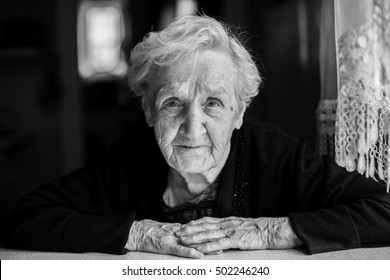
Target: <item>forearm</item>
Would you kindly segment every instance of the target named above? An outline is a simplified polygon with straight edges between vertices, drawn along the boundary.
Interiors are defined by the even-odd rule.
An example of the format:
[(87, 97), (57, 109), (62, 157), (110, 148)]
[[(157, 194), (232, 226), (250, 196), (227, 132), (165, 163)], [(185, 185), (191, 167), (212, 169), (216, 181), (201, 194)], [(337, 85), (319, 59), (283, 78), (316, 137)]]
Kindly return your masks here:
[(10, 235), (6, 245), (23, 249), (54, 251), (79, 252), (97, 252), (117, 254), (125, 254), (124, 246), (129, 228), (134, 215), (126, 212), (101, 215), (92, 215), (82, 214), (75, 211), (61, 207), (49, 206), (44, 207), (39, 205), (33, 206), (22, 205), (13, 213), (12, 220), (12, 226), (10, 226)]
[(390, 202), (387, 202), (388, 198), (384, 194), (382, 199), (379, 193), (377, 197), (360, 199), (355, 202), (348, 204), (336, 206), (326, 209), (322, 209), (310, 212), (294, 213), (289, 214), (291, 221), (296, 233), (300, 238), (304, 244), (304, 246), (309, 254), (321, 253), (331, 251), (342, 250), (356, 248), (363, 246), (371, 246), (375, 244), (383, 245), (390, 243)]

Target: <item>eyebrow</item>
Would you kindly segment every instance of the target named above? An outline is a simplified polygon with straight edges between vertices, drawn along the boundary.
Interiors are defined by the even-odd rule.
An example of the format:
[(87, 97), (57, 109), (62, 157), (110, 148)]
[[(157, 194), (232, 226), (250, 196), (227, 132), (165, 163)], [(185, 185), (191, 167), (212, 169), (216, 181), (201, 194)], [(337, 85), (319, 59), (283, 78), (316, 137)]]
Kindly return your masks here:
[(168, 87), (175, 87), (173, 86), (178, 87), (174, 85), (179, 83), (175, 82), (166, 82), (164, 83), (158, 84), (158, 87), (157, 85), (155, 89), (158, 93), (159, 92), (162, 90), (167, 88)]
[[(201, 87), (202, 87), (206, 90), (207, 94), (211, 95), (210, 94), (219, 96), (228, 95), (228, 89), (226, 84), (224, 83), (216, 83), (218, 84), (208, 85), (202, 84)], [(169, 89), (177, 89), (181, 87), (181, 83), (175, 82), (167, 82), (163, 84), (162, 84), (157, 88), (156, 93), (156, 100), (159, 98), (164, 97), (167, 93), (169, 96)]]
[(219, 84), (215, 86), (204, 86), (208, 92), (219, 95), (223, 95), (227, 94), (228, 90), (226, 85), (220, 84)]
[(180, 88), (180, 84), (176, 82), (167, 82), (163, 84), (162, 84), (156, 89), (155, 98), (155, 102), (162, 101), (161, 99), (163, 99), (170, 95), (170, 93), (171, 93), (169, 89), (175, 89)]
[(166, 90), (174, 88), (178, 88), (179, 86), (174, 84), (177, 84), (172, 82), (167, 82), (162, 84), (161, 84), (157, 87), (155, 89), (155, 93), (156, 97), (160, 96), (161, 94), (165, 93)]

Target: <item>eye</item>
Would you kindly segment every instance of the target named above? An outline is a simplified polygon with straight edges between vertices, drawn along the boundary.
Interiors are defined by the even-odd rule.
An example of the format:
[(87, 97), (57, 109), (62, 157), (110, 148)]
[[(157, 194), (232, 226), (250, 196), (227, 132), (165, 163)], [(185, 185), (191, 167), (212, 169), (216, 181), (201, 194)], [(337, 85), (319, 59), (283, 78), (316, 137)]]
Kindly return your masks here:
[(178, 99), (173, 97), (169, 98), (162, 103), (162, 107), (169, 108), (176, 108), (180, 106), (180, 103)]
[(216, 98), (208, 98), (206, 102), (206, 106), (210, 108), (215, 108), (222, 107), (222, 108), (224, 107), (222, 101)]

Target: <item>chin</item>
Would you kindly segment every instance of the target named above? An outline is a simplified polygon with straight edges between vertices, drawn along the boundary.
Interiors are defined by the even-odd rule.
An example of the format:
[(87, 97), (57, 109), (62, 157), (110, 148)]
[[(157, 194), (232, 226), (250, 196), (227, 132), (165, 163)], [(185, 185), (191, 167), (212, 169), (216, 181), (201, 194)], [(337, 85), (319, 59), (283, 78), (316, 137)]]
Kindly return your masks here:
[(206, 162), (202, 157), (202, 159), (192, 158), (189, 159), (187, 158), (183, 159), (180, 159), (173, 165), (175, 169), (179, 171), (179, 172), (192, 173), (200, 173), (205, 172), (211, 168), (212, 166)]

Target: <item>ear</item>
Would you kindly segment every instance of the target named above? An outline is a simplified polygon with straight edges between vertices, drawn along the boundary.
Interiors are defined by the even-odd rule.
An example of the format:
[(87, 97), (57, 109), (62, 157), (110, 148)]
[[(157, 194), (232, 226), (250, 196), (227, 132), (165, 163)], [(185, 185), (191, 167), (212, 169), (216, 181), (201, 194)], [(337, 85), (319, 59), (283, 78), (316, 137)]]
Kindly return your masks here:
[(147, 116), (146, 118), (146, 122), (149, 127), (153, 127), (153, 123)]
[(152, 113), (150, 109), (151, 108), (148, 108), (144, 106), (143, 107), (144, 113), (147, 125), (150, 127), (153, 127), (153, 122)]
[(151, 96), (150, 88), (149, 88), (148, 84), (144, 83), (144, 95), (142, 98), (142, 106), (144, 113), (147, 125), (150, 127), (153, 127), (153, 114), (151, 106), (152, 103)]
[(239, 114), (236, 120), (235, 121), (234, 125), (235, 129), (240, 129), (243, 123), (243, 118), (245, 111), (246, 107), (245, 109), (245, 105), (243, 109), (242, 108), (240, 113), (239, 111)]

